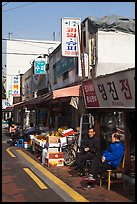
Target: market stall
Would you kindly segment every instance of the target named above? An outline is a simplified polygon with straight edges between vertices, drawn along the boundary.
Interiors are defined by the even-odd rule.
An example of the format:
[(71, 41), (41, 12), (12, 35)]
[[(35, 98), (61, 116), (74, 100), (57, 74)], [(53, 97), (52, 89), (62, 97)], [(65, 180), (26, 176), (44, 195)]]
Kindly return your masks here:
[(32, 140), (32, 150), (35, 155), (39, 155), (39, 159), (41, 159), (42, 164), (46, 165), (47, 166), (63, 166), (64, 164), (64, 156), (63, 147), (69, 142), (68, 137), (74, 137), (74, 131), (72, 128), (62, 127), (64, 128), (59, 128), (57, 129), (59, 130), (50, 132), (44, 133), (39, 134), (41, 135), (35, 135)]

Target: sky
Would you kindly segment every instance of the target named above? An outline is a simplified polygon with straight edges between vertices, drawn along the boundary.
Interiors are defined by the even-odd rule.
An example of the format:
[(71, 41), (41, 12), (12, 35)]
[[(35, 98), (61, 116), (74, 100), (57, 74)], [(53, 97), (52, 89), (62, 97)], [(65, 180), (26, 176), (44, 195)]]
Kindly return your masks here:
[[(8, 33), (10, 33), (11, 39), (20, 39), (43, 40), (52, 40), (61, 41), (61, 17), (70, 17), (79, 18), (83, 20), (87, 17), (92, 16), (96, 16), (94, 17), (100, 18), (104, 16), (117, 15), (130, 18), (135, 18), (135, 2), (2, 2), (2, 39), (8, 38)], [(2, 52), (5, 52), (5, 43), (6, 42), (2, 41)], [(3, 57), (2, 64), (5, 63), (4, 56)], [(55, 31), (55, 38), (52, 36)]]

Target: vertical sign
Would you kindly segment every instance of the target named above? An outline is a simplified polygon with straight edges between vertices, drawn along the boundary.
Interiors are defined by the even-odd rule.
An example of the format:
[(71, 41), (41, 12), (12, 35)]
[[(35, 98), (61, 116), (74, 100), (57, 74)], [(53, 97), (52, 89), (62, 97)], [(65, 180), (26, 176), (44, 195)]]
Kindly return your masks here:
[[(85, 71), (85, 77), (88, 77), (88, 54), (86, 53), (84, 53), (84, 57)], [(82, 67), (80, 57), (79, 55), (78, 66), (78, 76), (81, 77), (82, 77)]]
[(62, 18), (62, 45), (61, 43), (62, 47), (62, 56), (73, 57), (78, 57), (78, 55), (80, 51), (80, 41), (79, 37), (80, 27), (81, 20), (78, 18)]
[(46, 63), (45, 58), (37, 58), (34, 62), (34, 74), (45, 74), (46, 72)]
[(20, 96), (20, 76), (13, 76), (13, 77), (12, 81), (13, 79), (12, 83), (12, 95), (13, 97), (17, 97)]

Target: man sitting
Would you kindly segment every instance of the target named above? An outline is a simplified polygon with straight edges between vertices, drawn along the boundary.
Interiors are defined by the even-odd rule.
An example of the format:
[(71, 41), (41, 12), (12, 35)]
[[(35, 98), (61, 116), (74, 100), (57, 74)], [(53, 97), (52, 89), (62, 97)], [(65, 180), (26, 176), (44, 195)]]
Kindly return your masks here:
[(33, 123), (31, 121), (30, 126), (26, 132), (25, 131), (25, 135), (26, 139), (24, 140), (29, 141), (30, 137), (29, 139), (29, 136), (35, 134), (36, 132), (36, 128), (35, 128)]
[(84, 139), (81, 146), (81, 150), (78, 156), (77, 161), (77, 168), (81, 169), (80, 170), (80, 176), (84, 176), (85, 174), (85, 172), (84, 172), (86, 160), (91, 160), (98, 156), (100, 154), (99, 147), (99, 141), (96, 137), (95, 135), (95, 131), (93, 127), (91, 128), (89, 128), (88, 132), (88, 136), (85, 138)]
[(109, 147), (103, 154), (101, 158), (99, 159), (96, 157), (93, 161), (90, 167), (90, 171), (89, 176), (84, 180), (90, 181), (92, 182), (93, 180), (93, 185), (91, 186), (95, 185), (95, 182), (98, 176), (98, 174), (102, 174), (108, 170), (111, 169), (117, 169), (117, 168), (122, 160), (122, 159), (124, 155), (124, 148), (123, 144), (120, 140), (121, 135), (115, 130), (112, 134), (112, 142)]

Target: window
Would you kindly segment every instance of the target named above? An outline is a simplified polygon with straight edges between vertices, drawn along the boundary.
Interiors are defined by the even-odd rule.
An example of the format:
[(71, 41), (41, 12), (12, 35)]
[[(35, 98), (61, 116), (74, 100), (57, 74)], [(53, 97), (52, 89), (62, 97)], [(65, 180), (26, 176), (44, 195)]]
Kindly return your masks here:
[(56, 64), (54, 64), (53, 67), (54, 79), (54, 84), (57, 84), (57, 80), (56, 71)]

